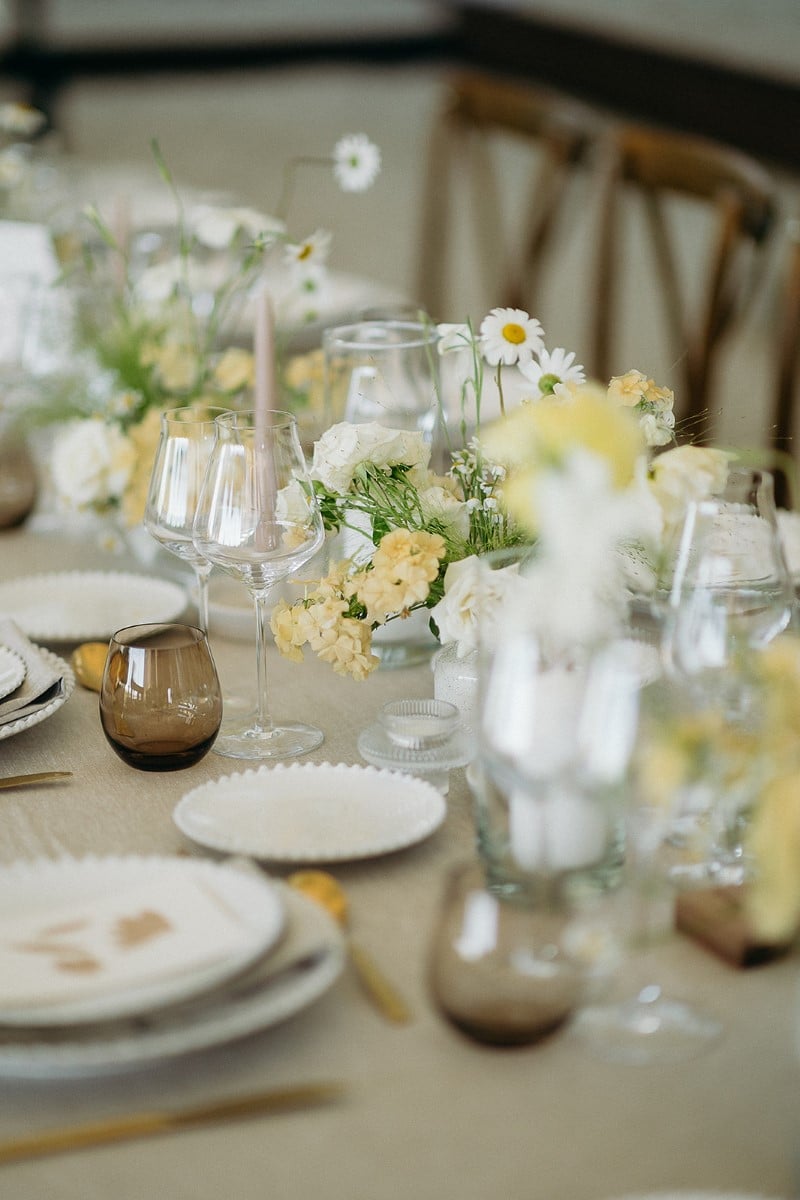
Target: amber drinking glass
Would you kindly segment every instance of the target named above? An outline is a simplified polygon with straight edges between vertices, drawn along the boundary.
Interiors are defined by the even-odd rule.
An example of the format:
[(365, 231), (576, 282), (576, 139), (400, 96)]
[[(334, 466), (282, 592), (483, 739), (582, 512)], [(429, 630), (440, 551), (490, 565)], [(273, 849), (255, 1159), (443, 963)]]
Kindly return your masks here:
[(106, 738), (119, 757), (129, 765), (142, 770), (165, 771), (190, 767), (204, 757), (217, 738), (222, 716), (222, 698), (217, 671), (204, 633), (196, 627), (179, 624), (141, 624), (120, 630), (111, 638), (100, 693), (100, 718)]
[(464, 1034), (478, 1042), (498, 1046), (524, 1045), (538, 1041), (563, 1025), (582, 1000), (586, 985), (585, 963), (570, 944), (570, 934), (574, 927), (571, 913), (554, 888), (535, 907), (493, 890), (480, 863), (467, 863), (455, 868), (448, 881), (430, 949), (429, 980), (432, 995), (443, 1015)]

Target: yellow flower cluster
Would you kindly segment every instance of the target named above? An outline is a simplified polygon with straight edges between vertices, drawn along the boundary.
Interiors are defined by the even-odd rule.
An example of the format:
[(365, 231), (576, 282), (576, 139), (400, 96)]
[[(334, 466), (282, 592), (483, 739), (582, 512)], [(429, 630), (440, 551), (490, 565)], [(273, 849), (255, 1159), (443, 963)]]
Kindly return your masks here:
[(334, 567), (328, 575), (320, 581), (306, 599), (293, 606), (282, 600), (274, 607), (271, 619), (271, 629), (278, 649), (286, 657), (295, 662), (303, 662), (303, 647), (307, 645), (338, 674), (362, 681), (378, 665), (379, 659), (371, 653), (371, 628), (368, 623), (347, 615), (354, 589), (349, 573), (349, 564), (345, 562)]
[(608, 398), (611, 403), (625, 407), (634, 407), (643, 402), (658, 408), (671, 407), (674, 399), (673, 393), (670, 389), (656, 385), (654, 381), (637, 370), (630, 370), (623, 375), (611, 378), (608, 389)]
[(303, 649), (306, 645), (339, 674), (362, 680), (378, 665), (379, 660), (371, 651), (372, 629), (394, 615), (405, 616), (411, 608), (424, 604), (446, 553), (445, 540), (437, 534), (398, 528), (386, 534), (380, 541), (370, 564), (360, 567), (346, 561), (336, 565), (303, 600), (291, 606), (284, 601), (278, 602), (272, 613), (271, 628), (278, 650), (294, 662), (303, 662)]
[(446, 543), (439, 534), (399, 529), (386, 534), (381, 540), (372, 558), (372, 569), (361, 573), (357, 578), (356, 594), (366, 609), (370, 621), (380, 624), (393, 614), (404, 613), (416, 605), (423, 604), (428, 596), (431, 583), (437, 578), (441, 561), (446, 553)]

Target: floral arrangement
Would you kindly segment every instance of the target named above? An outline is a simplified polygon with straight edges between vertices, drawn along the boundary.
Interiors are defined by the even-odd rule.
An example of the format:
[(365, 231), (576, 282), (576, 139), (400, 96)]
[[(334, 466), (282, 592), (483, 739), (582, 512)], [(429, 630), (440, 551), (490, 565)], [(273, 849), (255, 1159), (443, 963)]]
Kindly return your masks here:
[[(163, 261), (142, 266), (125, 236), (115, 233), (94, 208), (86, 213), (95, 241), (67, 275), (67, 282), (83, 282), (86, 269), (93, 294), (102, 294), (104, 309), (82, 325), (73, 373), (55, 380), (35, 418), (62, 425), (53, 444), (50, 467), (58, 505), (69, 510), (119, 511), (129, 526), (141, 519), (163, 411), (182, 405), (240, 407), (254, 382), (254, 357), (244, 348), (229, 345), (232, 325), (249, 297), (276, 271), (291, 284), (285, 295), (303, 297), (312, 312), (314, 291), (321, 285), (331, 242), (331, 234), (321, 229), (298, 241), (289, 234), (284, 216), (272, 216), (247, 208), (198, 206), (188, 212), (157, 144), (152, 143), (156, 165), (176, 204), (175, 253)], [(301, 163), (325, 163), (345, 192), (363, 191), (372, 184), (380, 168), (380, 151), (363, 134), (342, 137), (328, 159), (298, 159), (287, 166), (287, 180)], [(281, 206), (286, 206), (290, 189), (285, 182)]]
[[(727, 460), (720, 452), (690, 447), (667, 449), (651, 462), (650, 452), (674, 440), (673, 394), (635, 370), (612, 380), (607, 388), (587, 381), (572, 352), (545, 349), (541, 324), (520, 309), (495, 309), (484, 319), (476, 336), (469, 325), (440, 327), (440, 354), (467, 350), (475, 369), (462, 388), (461, 410), (470, 399), (480, 415), (486, 367), (492, 368), (503, 416), (450, 455), (450, 468), (441, 477), (430, 470), (430, 450), (420, 433), (387, 429), (375, 424), (332, 426), (315, 445), (311, 472), (327, 530), (352, 529), (360, 539), (358, 550), (316, 582), (296, 604), (278, 603), (272, 615), (272, 631), (281, 653), (299, 663), (307, 646), (340, 673), (362, 680), (380, 661), (370, 648), (373, 631), (424, 607), (442, 643), (455, 642), (462, 657), (476, 646), (479, 557), (492, 551), (536, 544), (532, 572), (540, 583), (541, 611), (533, 616), (552, 654), (601, 634), (619, 619), (629, 596), (627, 560), (615, 552), (626, 546), (645, 546), (651, 562), (678, 508), (699, 491), (712, 489)], [(493, 603), (502, 604), (513, 570), (495, 572)], [(524, 379), (526, 393), (514, 411), (505, 412), (506, 398)]]

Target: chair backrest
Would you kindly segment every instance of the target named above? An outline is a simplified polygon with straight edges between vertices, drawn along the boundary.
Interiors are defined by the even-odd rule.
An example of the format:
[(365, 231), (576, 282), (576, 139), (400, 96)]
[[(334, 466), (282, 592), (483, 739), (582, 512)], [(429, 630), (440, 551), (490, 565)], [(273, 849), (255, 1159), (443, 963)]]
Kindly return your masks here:
[[(477, 256), (482, 288), (492, 305), (510, 305), (536, 311), (539, 272), (555, 226), (572, 168), (583, 161), (595, 133), (595, 123), (583, 106), (531, 85), (465, 72), (454, 79), (431, 134), (420, 240), (417, 293), (426, 310), (438, 319), (464, 319), (464, 311), (448, 311), (448, 269), (455, 251), (452, 241), (452, 222), (462, 207), (470, 209), (473, 237), (469, 245)], [(492, 156), (493, 142), (504, 137), (530, 144), (533, 162), (526, 209), (526, 227), (521, 238), (515, 236), (512, 247), (505, 247), (498, 217), (503, 208), (496, 164)]]
[[(763, 260), (763, 247), (774, 222), (776, 208), (774, 184), (766, 171), (746, 155), (704, 139), (626, 124), (609, 131), (604, 157), (589, 367), (598, 378), (607, 379), (612, 373), (612, 354), (621, 279), (625, 276), (620, 243), (623, 199), (630, 194), (640, 196), (676, 362), (682, 376), (675, 402), (680, 416), (697, 420), (708, 406), (715, 358), (722, 339), (753, 300), (758, 267)], [(694, 264), (702, 279), (692, 295), (680, 278), (674, 244), (675, 233), (665, 211), (669, 198), (680, 196), (706, 204), (715, 226), (704, 262)]]
[[(795, 412), (800, 374), (800, 220), (789, 222), (787, 250), (785, 257), (785, 275), (778, 329), (777, 368), (775, 402), (771, 440), (774, 451), (778, 454), (787, 456), (797, 463), (798, 456), (794, 448)], [(776, 480), (776, 496), (780, 505), (787, 501), (786, 481), (779, 476)]]

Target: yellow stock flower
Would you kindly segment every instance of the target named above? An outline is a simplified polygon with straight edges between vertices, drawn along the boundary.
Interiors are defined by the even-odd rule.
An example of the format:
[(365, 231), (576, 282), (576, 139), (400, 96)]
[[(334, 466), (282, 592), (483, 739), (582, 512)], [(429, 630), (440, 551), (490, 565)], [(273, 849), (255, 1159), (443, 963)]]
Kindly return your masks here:
[(253, 355), (243, 348), (231, 347), (224, 352), (215, 366), (213, 373), (213, 383), (224, 392), (235, 392), (247, 388), (252, 388), (255, 384), (255, 368)]

